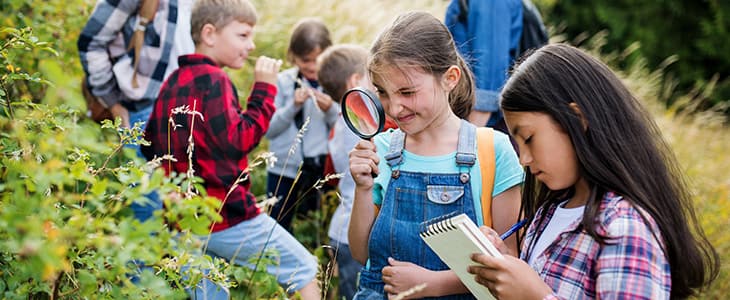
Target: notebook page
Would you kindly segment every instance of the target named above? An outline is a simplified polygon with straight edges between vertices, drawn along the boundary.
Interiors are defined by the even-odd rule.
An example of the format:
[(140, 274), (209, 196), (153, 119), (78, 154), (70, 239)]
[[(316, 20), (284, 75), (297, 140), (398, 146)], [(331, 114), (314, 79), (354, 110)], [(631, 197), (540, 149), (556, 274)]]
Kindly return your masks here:
[[(446, 264), (449, 268), (455, 272), (460, 279), (474, 296), (478, 299), (495, 299), (491, 294), (487, 288), (476, 282), (473, 275), (467, 272), (467, 266), (475, 264), (470, 257), (472, 253), (483, 253), (499, 257), (503, 257), (490, 242), (479, 232), (477, 226), (465, 215), (463, 214), (434, 224), (429, 225), (427, 232), (421, 234), (422, 238), (426, 243)], [(480, 236), (485, 240), (479, 241)]]

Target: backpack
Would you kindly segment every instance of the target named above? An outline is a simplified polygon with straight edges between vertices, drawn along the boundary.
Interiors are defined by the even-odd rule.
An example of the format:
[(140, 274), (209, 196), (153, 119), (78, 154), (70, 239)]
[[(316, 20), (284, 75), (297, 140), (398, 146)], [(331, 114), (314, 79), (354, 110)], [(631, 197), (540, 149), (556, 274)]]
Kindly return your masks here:
[(523, 55), (527, 50), (539, 48), (548, 43), (548, 34), (543, 22), (539, 11), (535, 5), (529, 0), (522, 0), (523, 16), (523, 24), (519, 47), (513, 57), (516, 59)]
[[(540, 12), (534, 4), (529, 0), (522, 0), (523, 20), (521, 38), (517, 49), (514, 49), (510, 54), (516, 59), (523, 55), (526, 52), (531, 49), (536, 49), (548, 43), (549, 36), (542, 20)], [(468, 14), (468, 0), (458, 0), (460, 11), (458, 16), (458, 20), (463, 23), (466, 23)]]

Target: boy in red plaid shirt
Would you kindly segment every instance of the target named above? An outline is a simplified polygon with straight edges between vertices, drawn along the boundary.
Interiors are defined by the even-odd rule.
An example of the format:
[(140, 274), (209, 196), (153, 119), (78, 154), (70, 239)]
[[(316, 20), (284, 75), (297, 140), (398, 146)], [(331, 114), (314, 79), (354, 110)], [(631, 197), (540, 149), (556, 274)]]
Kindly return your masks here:
[[(196, 46), (195, 54), (179, 56), (179, 67), (163, 84), (145, 132), (145, 138), (152, 143), (141, 149), (148, 160), (169, 154), (175, 157), (176, 162), (162, 164), (168, 173), (185, 173), (189, 167), (187, 150), (191, 133), (194, 146), (192, 165), (195, 174), (203, 179), (207, 194), (224, 202), (220, 214), (223, 220), (212, 225), (212, 234), (202, 240), (207, 241), (206, 254), (225, 258), (236, 264), (253, 267), (249, 260), (267, 249), (276, 249), (280, 256), (280, 265), (268, 269), (288, 291), (299, 291), (304, 299), (319, 299), (319, 290), (315, 278), (317, 267), (316, 259), (291, 235), (257, 207), (254, 196), (249, 190), (251, 181), (237, 182), (248, 165), (247, 156), (258, 144), (266, 131), (275, 109), (273, 101), (277, 91), (275, 83), (281, 62), (267, 57), (260, 57), (255, 64), (255, 81), (245, 112), (241, 108), (235, 88), (222, 67), (241, 69), (254, 47), (253, 30), (257, 17), (254, 7), (246, 0), (198, 0), (193, 9), (191, 19), (191, 33)], [(195, 113), (172, 113), (172, 109), (185, 107)], [(171, 117), (175, 125), (168, 124)]]

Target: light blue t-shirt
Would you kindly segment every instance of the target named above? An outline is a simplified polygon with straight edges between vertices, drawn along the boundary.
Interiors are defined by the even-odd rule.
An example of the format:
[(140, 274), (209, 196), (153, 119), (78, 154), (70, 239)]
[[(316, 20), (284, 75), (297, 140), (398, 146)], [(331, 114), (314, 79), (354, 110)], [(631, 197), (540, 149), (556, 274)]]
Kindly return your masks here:
[[(494, 131), (495, 162), (496, 170), (493, 192), (493, 197), (524, 181), (524, 173), (507, 135), (498, 131)], [(459, 168), (456, 164), (456, 151), (445, 155), (433, 156), (423, 156), (414, 154), (404, 149), (403, 154), (403, 160), (399, 168), (402, 171), (428, 173), (434, 174), (459, 173)], [(391, 169), (384, 156), (389, 150), (391, 137), (394, 130), (391, 129), (376, 136), (373, 141), (377, 148), (377, 152), (380, 159), (379, 168), (380, 172), (379, 176), (375, 178), (373, 196), (373, 202), (380, 207), (391, 177)], [(483, 225), (481, 202), (482, 181), (479, 160), (477, 159), (475, 165), (471, 167), (470, 174), (474, 206), (479, 226)]]

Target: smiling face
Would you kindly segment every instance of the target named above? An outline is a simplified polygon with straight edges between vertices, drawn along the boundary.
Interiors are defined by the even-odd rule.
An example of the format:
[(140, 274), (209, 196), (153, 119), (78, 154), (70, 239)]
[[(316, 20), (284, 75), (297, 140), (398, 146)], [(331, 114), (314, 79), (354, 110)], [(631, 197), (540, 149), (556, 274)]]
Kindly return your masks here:
[(234, 69), (238, 69), (242, 67), (248, 58), (249, 52), (255, 49), (253, 38), (253, 26), (234, 20), (221, 28), (215, 28), (212, 34), (214, 43), (210, 51), (209, 55), (220, 67), (228, 67)]
[(526, 112), (504, 111), (504, 117), (508, 127), (519, 148), (519, 159), (521, 164), (529, 169), (534, 176), (552, 190), (559, 190), (568, 188), (573, 186), (579, 181), (580, 177), (577, 157), (573, 145), (569, 136), (555, 120), (547, 114), (538, 112)]
[(317, 58), (322, 52), (321, 47), (317, 47), (307, 54), (302, 56), (293, 55), (293, 62), (298, 68), (300, 72), (306, 79), (311, 80), (317, 80), (317, 72), (318, 70), (316, 62)]
[(402, 130), (409, 134), (416, 134), (431, 127), (440, 125), (452, 115), (449, 105), (447, 84), (437, 79), (431, 74), (425, 72), (419, 68), (413, 67), (398, 68), (393, 66), (386, 66), (373, 82), (387, 115), (394, 119)]

